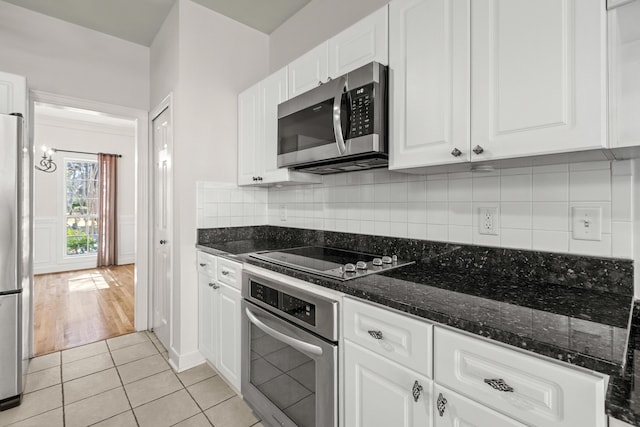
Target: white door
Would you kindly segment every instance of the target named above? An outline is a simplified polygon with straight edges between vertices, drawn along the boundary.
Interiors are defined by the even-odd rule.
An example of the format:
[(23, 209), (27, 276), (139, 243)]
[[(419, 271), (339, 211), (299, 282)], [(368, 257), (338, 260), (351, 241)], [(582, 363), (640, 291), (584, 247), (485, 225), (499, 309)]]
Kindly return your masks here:
[(390, 142), (390, 169), (404, 169), (451, 163), (468, 162), (470, 158), (469, 142), (470, 114), (469, 100), (470, 92), (470, 33), (469, 24), (470, 0), (396, 0), (389, 4), (390, 59), (390, 106), (389, 110)]
[(330, 78), (336, 78), (371, 62), (375, 61), (384, 65), (388, 65), (388, 8), (387, 5), (351, 26), (329, 40), (329, 74)]
[(441, 386), (434, 384), (433, 402), (434, 410), (434, 427), (483, 427), (487, 426), (496, 427), (525, 427), (524, 425), (492, 410), (478, 403), (452, 392)]
[(259, 167), (262, 158), (258, 155), (257, 150), (261, 147), (262, 143), (261, 90), (261, 85), (257, 84), (239, 94), (238, 99), (238, 185), (243, 185), (256, 184), (259, 177), (262, 172)]
[(216, 366), (222, 375), (238, 390), (240, 390), (241, 342), (241, 296), (239, 291), (226, 285), (220, 285), (218, 296), (218, 307), (216, 317), (219, 341), (218, 346), (218, 362)]
[(606, 147), (606, 12), (604, 0), (507, 0), (473, 0), (471, 15), (472, 41), (471, 88), (471, 140), (475, 150), (470, 159), (476, 161), (600, 148)]
[(154, 197), (153, 218), (154, 224), (152, 248), (153, 252), (153, 281), (151, 287), (152, 313), (152, 328), (165, 348), (169, 350), (170, 342), (170, 329), (172, 274), (171, 237), (172, 210), (171, 206), (172, 174), (171, 166), (172, 146), (172, 121), (170, 109), (166, 108), (152, 120), (152, 137), (154, 165), (153, 193)]
[(324, 42), (290, 63), (288, 67), (288, 95), (289, 99), (316, 87), (320, 84), (326, 82), (328, 78), (328, 42)]
[[(345, 414), (345, 425), (352, 427), (386, 426), (409, 427), (432, 427), (431, 406), (432, 382), (427, 378), (389, 360), (375, 354), (349, 341), (345, 341), (345, 369), (345, 396), (344, 400)], [(418, 395), (416, 401), (413, 394), (414, 387)]]
[(288, 99), (287, 92), (287, 68), (285, 67), (270, 76), (261, 83), (261, 96), (262, 106), (261, 110), (263, 123), (263, 154), (260, 159), (263, 163), (264, 175), (265, 181), (272, 182), (284, 181), (288, 180), (289, 172), (287, 168), (278, 168), (277, 163), (278, 121), (278, 105)]
[(0, 72), (0, 114), (21, 113), (26, 119), (27, 115), (27, 90), (25, 77), (13, 74), (2, 72)]

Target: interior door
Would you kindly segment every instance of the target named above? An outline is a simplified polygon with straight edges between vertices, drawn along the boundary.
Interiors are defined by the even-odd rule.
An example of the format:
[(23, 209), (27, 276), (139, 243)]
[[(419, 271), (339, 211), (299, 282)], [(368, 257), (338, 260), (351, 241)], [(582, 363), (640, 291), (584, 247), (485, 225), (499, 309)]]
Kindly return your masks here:
[(171, 125), (172, 121), (170, 109), (166, 108), (152, 120), (152, 138), (154, 162), (153, 194), (155, 202), (153, 212), (154, 228), (152, 249), (154, 254), (153, 259), (153, 281), (151, 287), (151, 295), (152, 315), (151, 324), (154, 331), (165, 348), (169, 349), (170, 339), (171, 291), (172, 285), (171, 228), (172, 214), (171, 203), (172, 197), (171, 193), (172, 185), (171, 161), (172, 151)]

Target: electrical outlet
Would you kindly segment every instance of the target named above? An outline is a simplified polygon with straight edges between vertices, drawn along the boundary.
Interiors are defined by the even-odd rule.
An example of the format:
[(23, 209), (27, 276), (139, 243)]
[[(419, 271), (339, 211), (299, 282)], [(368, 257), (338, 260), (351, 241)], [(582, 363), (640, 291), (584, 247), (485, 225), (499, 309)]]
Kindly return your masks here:
[(498, 211), (496, 207), (479, 207), (479, 233), (487, 235), (498, 235)]
[(600, 207), (572, 207), (572, 233), (573, 239), (580, 240), (591, 240), (598, 241), (602, 240), (601, 232), (602, 224), (602, 215)]
[(279, 215), (280, 221), (287, 221), (287, 206), (285, 205), (279, 205)]

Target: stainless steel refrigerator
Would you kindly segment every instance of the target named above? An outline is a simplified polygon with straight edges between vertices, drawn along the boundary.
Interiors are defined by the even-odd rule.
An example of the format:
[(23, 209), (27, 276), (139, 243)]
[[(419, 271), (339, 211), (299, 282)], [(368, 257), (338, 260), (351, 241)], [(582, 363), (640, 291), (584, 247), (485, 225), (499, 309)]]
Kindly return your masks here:
[(27, 138), (23, 137), (24, 121), (20, 115), (8, 115), (0, 114), (0, 411), (19, 405), (22, 398), (24, 379), (31, 350), (31, 329), (32, 252), (31, 248), (32, 224), (31, 218), (32, 206), (32, 185), (33, 169), (31, 164), (33, 155)]

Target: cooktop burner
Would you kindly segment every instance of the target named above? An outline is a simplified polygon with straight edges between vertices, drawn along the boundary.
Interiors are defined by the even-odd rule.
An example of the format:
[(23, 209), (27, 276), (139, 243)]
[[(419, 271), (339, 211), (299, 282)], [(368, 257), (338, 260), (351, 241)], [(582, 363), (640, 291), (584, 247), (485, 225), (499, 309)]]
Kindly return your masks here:
[(401, 261), (395, 256), (382, 256), (319, 246), (306, 246), (276, 251), (264, 251), (252, 253), (248, 256), (264, 261), (311, 273), (341, 280), (348, 280), (367, 275), (381, 272), (411, 264), (414, 262)]

